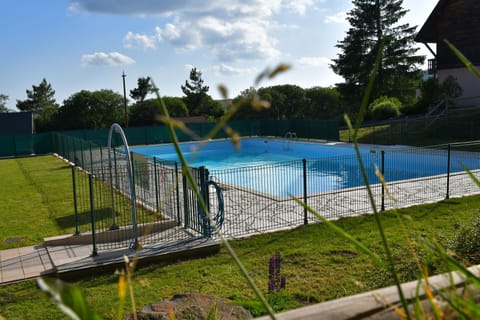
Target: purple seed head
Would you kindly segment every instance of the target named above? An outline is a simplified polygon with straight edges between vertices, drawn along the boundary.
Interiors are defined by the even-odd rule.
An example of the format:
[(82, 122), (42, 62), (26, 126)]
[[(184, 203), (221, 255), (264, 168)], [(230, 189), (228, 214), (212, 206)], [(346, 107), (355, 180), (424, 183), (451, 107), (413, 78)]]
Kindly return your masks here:
[(269, 266), (269, 277), (272, 278), (275, 276), (275, 257), (273, 256), (270, 257)]
[(281, 278), (280, 289), (285, 289), (286, 285), (286, 277), (284, 274)]
[(273, 292), (275, 289), (275, 282), (276, 281), (273, 280), (269, 281), (268, 286), (268, 292)]

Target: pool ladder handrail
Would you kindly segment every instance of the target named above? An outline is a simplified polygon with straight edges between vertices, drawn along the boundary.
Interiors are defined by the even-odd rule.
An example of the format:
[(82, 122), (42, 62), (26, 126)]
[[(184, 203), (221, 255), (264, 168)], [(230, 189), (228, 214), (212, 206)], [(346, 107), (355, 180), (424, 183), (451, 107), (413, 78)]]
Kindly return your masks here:
[(298, 138), (297, 137), (296, 133), (290, 130), (286, 132), (285, 136), (284, 136), (286, 140), (284, 141), (283, 148), (285, 150), (290, 150), (290, 142), (289, 140)]

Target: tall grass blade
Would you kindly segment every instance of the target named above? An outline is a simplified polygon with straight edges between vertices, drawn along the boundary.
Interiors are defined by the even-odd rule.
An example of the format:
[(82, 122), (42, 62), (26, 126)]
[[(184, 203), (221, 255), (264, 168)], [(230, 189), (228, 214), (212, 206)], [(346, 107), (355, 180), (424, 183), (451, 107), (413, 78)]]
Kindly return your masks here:
[(480, 180), (475, 176), (473, 174), (462, 162), (461, 165), (462, 168), (472, 180), (477, 186), (478, 187), (480, 188)]
[(462, 54), (453, 44), (446, 39), (443, 40), (461, 62), (465, 65), (468, 70), (478, 78), (480, 79), (480, 73), (476, 67), (471, 63), (469, 59)]
[[(180, 148), (178, 138), (170, 122), (170, 121), (166, 121), (167, 130), (172, 141), (182, 166), (182, 171), (194, 193), (199, 204), (203, 212), (206, 216), (205, 218), (210, 219), (210, 216), (205, 202), (196, 183), (195, 183), (187, 162)], [(217, 229), (217, 233), (231, 256), (250, 286), (254, 291), (269, 315), (272, 319), (276, 319), (275, 313), (258, 287), (248, 273), (247, 269), (244, 266), (226, 238)], [(167, 109), (160, 95), (157, 87), (152, 83), (158, 100), (160, 101), (161, 108), (164, 117), (168, 120), (170, 117)]]
[(58, 279), (40, 278), (37, 281), (39, 288), (50, 295), (57, 304), (60, 310), (68, 317), (75, 320), (99, 320), (101, 319), (98, 314), (93, 311), (88, 305), (84, 296), (79, 288), (68, 284)]
[[(480, 279), (467, 268), (451, 256), (446, 251), (441, 245), (423, 240), (426, 246), (428, 247), (450, 266), (451, 271), (455, 271), (466, 280), (466, 283), (474, 286), (478, 292), (480, 289)], [(469, 300), (460, 295), (448, 296), (437, 289), (437, 294), (445, 301), (449, 304), (449, 306), (462, 317), (460, 318), (469, 319), (473, 317), (469, 314), (468, 309), (475, 313), (479, 313), (477, 302), (473, 298)], [(452, 280), (451, 289), (456, 290), (455, 285)], [(473, 308), (467, 307), (472, 303)]]
[(438, 244), (424, 241), (428, 247), (439, 256), (452, 267), (452, 271), (456, 271), (471, 282), (474, 285), (480, 289), (480, 278), (473, 273), (452, 256), (448, 254), (442, 246)]
[(401, 287), (401, 283), (394, 267), (394, 261), (380, 220), (378, 212), (371, 187), (369, 183), (365, 167), (360, 151), (357, 139), (359, 129), (366, 113), (368, 104), (379, 68), (382, 56), (382, 54), (385, 42), (385, 37), (379, 42), (379, 49), (377, 53), (374, 66), (364, 95), (362, 101), (359, 114), (357, 118), (355, 128), (352, 128), (351, 123), (349, 120), (348, 116), (345, 116), (346, 121), (350, 131), (352, 132), (353, 142), (356, 155), (359, 162), (360, 170), (367, 189), (369, 199), (377, 226), (388, 261), (388, 270), (391, 274), (394, 280), (398, 292), (402, 307), (403, 307), (408, 320), (411, 318), (406, 300)]

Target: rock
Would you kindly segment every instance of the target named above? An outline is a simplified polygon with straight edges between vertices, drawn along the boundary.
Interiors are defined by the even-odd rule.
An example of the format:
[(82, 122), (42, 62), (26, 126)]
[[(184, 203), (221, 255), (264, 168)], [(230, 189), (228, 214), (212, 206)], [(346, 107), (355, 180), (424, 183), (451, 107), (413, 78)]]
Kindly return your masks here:
[[(188, 293), (186, 294), (177, 294), (170, 300), (165, 300), (146, 306), (142, 310), (137, 312), (137, 319), (142, 320), (169, 320), (196, 319), (200, 320), (205, 319), (212, 319), (235, 320), (252, 319), (251, 315), (247, 310), (240, 306), (233, 305), (226, 299), (216, 297), (197, 293)], [(133, 318), (133, 314), (125, 318), (129, 320)], [(173, 319), (170, 315), (173, 314)]]

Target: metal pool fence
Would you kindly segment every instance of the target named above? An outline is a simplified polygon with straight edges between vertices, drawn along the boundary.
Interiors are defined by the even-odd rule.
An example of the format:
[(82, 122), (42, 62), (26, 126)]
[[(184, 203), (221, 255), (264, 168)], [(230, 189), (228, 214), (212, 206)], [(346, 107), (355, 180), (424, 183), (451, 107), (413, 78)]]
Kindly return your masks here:
[[(209, 170), (205, 168), (190, 168), (197, 186), (209, 209), (213, 222), (205, 219), (196, 197), (178, 163), (173, 161), (151, 160), (132, 153), (133, 193), (129, 188), (127, 167), (121, 150), (104, 148), (83, 140), (59, 135), (56, 143), (75, 146), (59, 154), (72, 162), (72, 176), (75, 204), (75, 219), (78, 234), (91, 237), (93, 251), (157, 243), (168, 243), (202, 237), (216, 237), (216, 227), (228, 238), (233, 238), (295, 227), (320, 220), (300, 205), (288, 194), (293, 194), (325, 218), (332, 219), (363, 214), (372, 212), (365, 185), (358, 167), (358, 159), (354, 156), (306, 159), (274, 164), (222, 170)], [(480, 153), (464, 151), (465, 145), (447, 145), (426, 149), (415, 148), (399, 150), (390, 149), (370, 151), (363, 154), (362, 159), (367, 166), (369, 182), (379, 211), (478, 193), (479, 189), (465, 171), (458, 170), (460, 162), (465, 163), (475, 176), (479, 177)], [(422, 176), (419, 162), (438, 171), (430, 176)], [(384, 175), (386, 184), (381, 184), (374, 172), (375, 164)], [(399, 160), (409, 173), (395, 168)], [(287, 193), (277, 190), (292, 186)], [(108, 163), (108, 152), (112, 152), (112, 162)], [(350, 186), (345, 188), (342, 184), (347, 179)], [(332, 190), (328, 190), (332, 185), (337, 187)]]
[[(334, 120), (257, 120), (246, 120), (229, 121), (228, 125), (241, 136), (274, 136), (283, 137), (287, 131), (295, 131), (297, 136), (303, 138), (314, 139), (339, 140), (338, 121)], [(0, 157), (7, 157), (37, 154), (58, 153), (58, 136), (67, 135), (84, 141), (84, 146), (90, 142), (96, 145), (106, 145), (109, 129), (78, 130), (32, 134), (18, 135), (0, 135)], [(171, 142), (166, 126), (157, 125), (155, 126), (133, 127), (123, 129), (130, 145), (145, 145)], [(215, 127), (216, 123), (212, 122), (188, 124), (190, 135), (179, 129), (175, 131), (180, 141), (191, 141), (193, 136), (206, 136)], [(223, 130), (217, 133), (216, 138), (228, 138), (227, 133)], [(64, 141), (64, 148), (71, 148), (71, 141)], [(121, 142), (115, 138), (113, 142)]]

